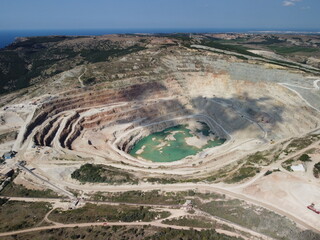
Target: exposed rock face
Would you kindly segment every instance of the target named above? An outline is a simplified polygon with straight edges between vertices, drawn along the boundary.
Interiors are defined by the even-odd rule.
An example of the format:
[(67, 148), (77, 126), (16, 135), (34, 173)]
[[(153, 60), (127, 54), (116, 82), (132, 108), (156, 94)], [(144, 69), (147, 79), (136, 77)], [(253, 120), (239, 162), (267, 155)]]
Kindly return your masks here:
[[(128, 79), (117, 81), (117, 85), (112, 88), (105, 88), (103, 83), (98, 91), (93, 88), (89, 88), (73, 90), (43, 104), (37, 111), (32, 121), (28, 124), (24, 140), (32, 135), (36, 144), (48, 146), (57, 141), (61, 147), (76, 150), (86, 151), (93, 148), (99, 151), (119, 151), (128, 152), (138, 140), (149, 134), (184, 122), (192, 118), (204, 121), (221, 137), (236, 141), (247, 141), (251, 139), (258, 139), (266, 142), (272, 139), (282, 139), (309, 131), (319, 124), (319, 113), (307, 105), (298, 95), (278, 83), (285, 79), (294, 84), (300, 83), (305, 79), (302, 75), (260, 65), (252, 65), (247, 63), (231, 62), (217, 58), (216, 54), (192, 54), (187, 51), (179, 51), (165, 56), (160, 59), (160, 67), (167, 70), (164, 79), (155, 81), (151, 78), (140, 83), (133, 79), (131, 85)], [(304, 85), (310, 84), (305, 81)]]
[(316, 67), (319, 68), (320, 68), (320, 58), (309, 57), (306, 62), (306, 63)]
[[(271, 140), (279, 140), (305, 133), (319, 125), (319, 93), (313, 89), (313, 81), (305, 77), (301, 70), (316, 71), (313, 67), (305, 68), (301, 65), (294, 65), (291, 70), (286, 67), (289, 63), (280, 66), (269, 60), (254, 54), (244, 55), (244, 50), (234, 53), (223, 49), (217, 50), (213, 47), (198, 45), (205, 42), (189, 40), (193, 45), (184, 48), (182, 40), (151, 37), (114, 36), (91, 38), (71, 38), (38, 44), (48, 49), (54, 46), (60, 49), (69, 49), (90, 60), (86, 65), (76, 67), (50, 79), (49, 83), (55, 95), (50, 95), (39, 104), (31, 121), (27, 123), (21, 144), (32, 138), (36, 145), (56, 147), (85, 152), (97, 151), (101, 155), (109, 157), (119, 154), (125, 159), (130, 159), (125, 153), (141, 138), (153, 132), (194, 119), (206, 122), (210, 128), (220, 136), (229, 140), (221, 149), (230, 149), (245, 142), (252, 141), (262, 145)], [(91, 61), (94, 54), (88, 50), (108, 51), (116, 48), (117, 54), (98, 62)], [(23, 39), (18, 45), (28, 43), (29, 39)], [(138, 45), (145, 48), (137, 50)], [(58, 88), (66, 85), (66, 89)]]

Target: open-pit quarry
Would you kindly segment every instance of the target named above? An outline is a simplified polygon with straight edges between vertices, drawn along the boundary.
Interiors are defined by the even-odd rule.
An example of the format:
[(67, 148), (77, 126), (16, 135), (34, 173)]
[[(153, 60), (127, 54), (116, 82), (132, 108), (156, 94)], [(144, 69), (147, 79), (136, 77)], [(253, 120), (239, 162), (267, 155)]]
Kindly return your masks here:
[[(33, 189), (49, 188), (63, 196), (71, 197), (76, 191), (79, 197), (88, 198), (98, 192), (148, 191), (158, 189), (164, 192), (192, 190), (200, 192), (217, 192), (265, 208), (292, 220), (302, 229), (320, 232), (320, 216), (306, 208), (310, 203), (320, 201), (320, 181), (312, 175), (313, 165), (320, 160), (319, 134), (320, 108), (319, 75), (309, 72), (302, 66), (291, 68), (256, 56), (245, 60), (233, 55), (195, 46), (191, 48), (179, 45), (165, 47), (153, 40), (144, 50), (113, 59), (109, 62), (87, 63), (51, 77), (49, 83), (39, 83), (44, 92), (31, 87), (26, 98), (12, 100), (14, 92), (4, 96), (0, 114), (2, 121), (0, 127), (2, 133), (17, 132), (17, 137), (1, 143), (1, 153), (11, 150), (18, 152), (11, 165), (20, 163), (22, 171), (15, 179), (15, 183)], [(87, 181), (75, 178), (73, 173), (86, 164), (96, 165), (120, 174), (110, 181)], [(299, 162), (298, 157), (304, 153), (310, 154), (312, 161), (304, 162), (305, 172), (294, 172), (284, 166), (284, 162), (292, 159), (292, 165)], [(84, 85), (85, 79), (100, 79), (97, 83)], [(300, 141), (308, 141), (308, 144), (291, 144)], [(130, 180), (121, 181), (126, 174)], [(119, 73), (112, 72), (117, 66)], [(64, 83), (67, 87), (61, 88)]]

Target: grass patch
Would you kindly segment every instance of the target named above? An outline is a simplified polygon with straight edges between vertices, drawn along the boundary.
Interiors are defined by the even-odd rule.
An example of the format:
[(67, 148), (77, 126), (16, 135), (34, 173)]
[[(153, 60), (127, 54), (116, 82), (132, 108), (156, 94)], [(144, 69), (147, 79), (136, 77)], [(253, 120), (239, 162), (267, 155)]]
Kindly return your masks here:
[(166, 184), (171, 184), (178, 183), (179, 181), (178, 179), (172, 178), (159, 178), (153, 177), (151, 178), (147, 178), (147, 182), (153, 183)]
[(181, 217), (183, 218), (179, 218), (169, 219), (162, 221), (162, 223), (170, 225), (185, 226), (196, 228), (214, 228), (216, 227), (216, 223), (207, 219), (203, 217)]
[(103, 192), (99, 192), (92, 195), (91, 199), (95, 201), (107, 201), (114, 202), (133, 203), (148, 204), (171, 205), (176, 205), (185, 203), (186, 199), (190, 199), (190, 197), (194, 197), (196, 196), (202, 199), (208, 200), (209, 199), (224, 199), (226, 196), (214, 193), (201, 193), (193, 191), (194, 190), (175, 192), (161, 192), (158, 190), (146, 191), (148, 192), (140, 191), (130, 191), (118, 193)]
[(38, 190), (28, 189), (21, 185), (16, 184), (11, 181), (11, 182), (7, 184), (5, 188), (0, 192), (0, 195), (4, 196), (13, 197), (26, 197), (45, 198), (59, 198), (60, 196), (50, 189), (42, 190)]
[(43, 202), (27, 202), (9, 201), (0, 207), (0, 232), (4, 232), (24, 229), (36, 226), (43, 219), (45, 215), (51, 208), (51, 204)]
[(29, 79), (26, 78), (26, 73), (27, 75), (28, 71), (25, 66), (26, 62), (17, 54), (19, 53), (8, 51), (0, 51), (0, 66), (2, 65), (5, 69), (9, 69), (5, 72), (6, 71), (0, 71), (0, 77), (1, 81), (0, 90), (0, 94), (10, 91), (23, 88), (29, 86)]
[(234, 172), (230, 174), (229, 175), (225, 180), (226, 183), (236, 183), (252, 177), (256, 175), (256, 174), (260, 172), (260, 166), (267, 166), (275, 160), (278, 158), (269, 151), (259, 152), (259, 151), (249, 156), (241, 161), (239, 162), (244, 162), (242, 166)]
[(151, 208), (147, 207), (141, 207), (118, 205), (120, 206), (104, 205), (98, 205), (87, 203), (84, 207), (72, 210), (62, 211), (61, 209), (57, 209), (52, 212), (49, 217), (51, 220), (62, 223), (74, 223), (95, 222), (99, 221), (104, 222), (106, 221), (111, 222), (120, 221), (125, 222), (144, 221), (148, 222), (153, 220), (157, 218), (165, 218), (171, 215), (169, 212), (165, 212), (151, 211)]
[(293, 170), (291, 168), (292, 165), (295, 160), (293, 159), (289, 159), (285, 161), (281, 164), (282, 167), (288, 171), (292, 172)]
[(178, 230), (169, 228), (165, 228), (158, 231), (155, 235), (145, 238), (145, 240), (169, 240), (167, 239), (174, 240), (228, 240), (243, 239), (241, 238), (233, 237), (222, 234), (217, 233), (214, 229), (198, 231), (196, 230)]
[(232, 175), (232, 177), (224, 181), (227, 183), (235, 183), (240, 182), (245, 179), (250, 178), (254, 176), (258, 173), (260, 172), (260, 168), (254, 167), (241, 167), (236, 173)]
[(137, 45), (122, 49), (120, 48), (116, 49), (116, 48), (108, 50), (99, 50), (95, 49), (91, 50), (82, 50), (80, 55), (87, 61), (93, 63), (107, 61), (111, 57), (117, 57), (126, 55), (131, 53), (140, 51), (145, 49), (146, 48)]
[(254, 57), (262, 57), (259, 55), (255, 54), (248, 51), (248, 48), (245, 47), (240, 45), (224, 44), (214, 41), (204, 41), (200, 44), (202, 45), (218, 49), (226, 51), (236, 52), (237, 53)]
[(30, 37), (26, 40), (14, 43), (14, 44), (8, 46), (7, 48), (10, 49), (16, 49), (21, 47), (25, 47), (29, 48), (36, 44), (47, 43), (57, 42), (62, 41), (69, 38), (70, 40), (70, 37), (62, 36), (40, 36), (36, 37)]
[(275, 53), (280, 54), (289, 54), (299, 52), (317, 52), (320, 50), (315, 48), (310, 47), (306, 47), (296, 46), (292, 47), (278, 46), (268, 46), (268, 48), (269, 48), (275, 52)]
[(305, 137), (299, 138), (297, 138), (291, 141), (288, 145), (284, 151), (284, 152), (288, 154), (289, 153), (297, 151), (305, 148), (309, 146), (313, 143), (320, 139), (320, 135), (319, 134), (317, 135), (310, 135)]
[[(217, 216), (235, 223), (258, 232), (262, 233), (275, 239), (287, 240), (296, 239), (306, 239), (300, 237), (305, 234), (302, 230), (297, 227), (295, 223), (288, 219), (275, 213), (263, 208), (245, 203), (246, 202), (235, 199), (225, 199), (227, 200), (213, 201), (205, 203), (197, 203), (197, 206), (202, 210), (212, 215), (213, 216)], [(315, 238), (308, 238), (311, 239), (316, 239), (320, 236), (314, 233), (312, 237), (317, 237)]]
[(60, 239), (69, 240), (79, 239), (90, 240), (157, 240), (159, 239), (172, 240), (235, 240), (240, 238), (231, 237), (221, 234), (216, 233), (214, 230), (203, 231), (189, 230), (176, 230), (170, 228), (166, 229), (150, 226), (91, 226), (90, 227), (74, 228), (67, 228), (53, 229), (31, 232), (12, 236), (4, 237), (3, 240), (41, 240), (45, 239), (52, 240), (62, 240)]
[(84, 183), (88, 182), (95, 183), (95, 182), (102, 183), (116, 184), (125, 183), (137, 184), (138, 183), (138, 179), (134, 177), (134, 175), (120, 169), (114, 167), (102, 165), (98, 165), (90, 164), (86, 164), (82, 165), (79, 169), (75, 170), (71, 175), (72, 178)]
[(280, 40), (279, 37), (275, 36), (270, 36), (266, 38), (265, 37), (264, 41), (258, 42), (248, 42), (247, 44), (263, 45), (265, 45), (276, 44), (285, 42), (285, 40)]

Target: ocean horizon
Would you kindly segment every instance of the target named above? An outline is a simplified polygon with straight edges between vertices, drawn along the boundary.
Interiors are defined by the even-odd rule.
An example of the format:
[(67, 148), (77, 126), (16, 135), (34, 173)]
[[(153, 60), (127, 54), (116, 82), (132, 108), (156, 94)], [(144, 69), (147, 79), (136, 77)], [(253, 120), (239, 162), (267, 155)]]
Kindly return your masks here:
[(173, 28), (141, 29), (135, 29), (65, 29), (61, 30), (57, 29), (43, 30), (0, 30), (0, 48), (4, 48), (14, 42), (16, 38), (21, 37), (46, 36), (54, 35), (77, 36), (95, 36), (109, 34), (130, 34), (143, 33), (147, 34), (168, 33), (168, 34), (173, 33), (261, 33), (265, 32), (276, 33), (295, 33), (316, 34), (320, 34), (320, 30), (307, 30), (291, 29), (287, 30), (267, 29), (221, 29), (199, 28)]

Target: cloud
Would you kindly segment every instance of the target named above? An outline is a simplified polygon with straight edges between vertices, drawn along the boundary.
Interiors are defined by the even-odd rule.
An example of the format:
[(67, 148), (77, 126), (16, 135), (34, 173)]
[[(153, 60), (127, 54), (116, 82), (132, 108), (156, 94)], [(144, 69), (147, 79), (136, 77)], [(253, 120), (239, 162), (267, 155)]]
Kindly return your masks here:
[(294, 6), (296, 3), (301, 1), (303, 0), (287, 0), (283, 1), (283, 4), (282, 5), (286, 7)]
[(308, 10), (312, 8), (309, 6), (305, 6), (300, 9), (304, 10)]
[(295, 3), (290, 1), (283, 1), (283, 6), (288, 7), (286, 6), (291, 6), (295, 5)]

